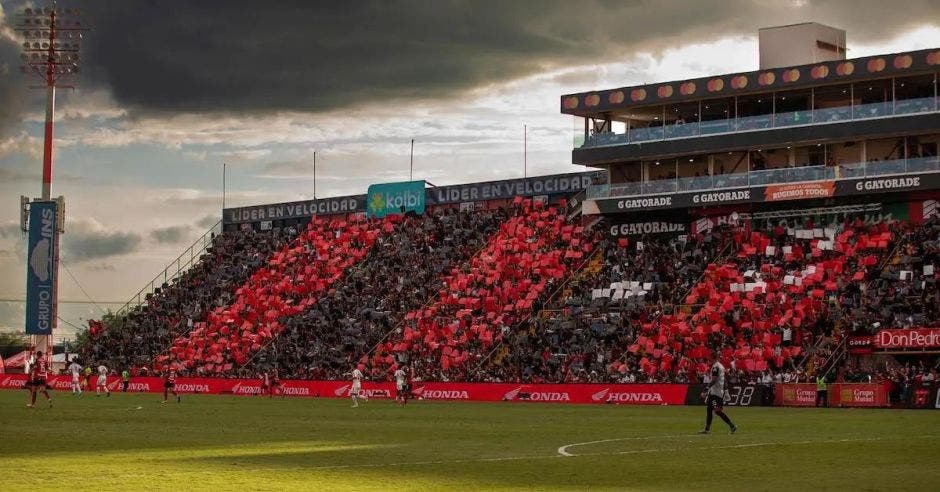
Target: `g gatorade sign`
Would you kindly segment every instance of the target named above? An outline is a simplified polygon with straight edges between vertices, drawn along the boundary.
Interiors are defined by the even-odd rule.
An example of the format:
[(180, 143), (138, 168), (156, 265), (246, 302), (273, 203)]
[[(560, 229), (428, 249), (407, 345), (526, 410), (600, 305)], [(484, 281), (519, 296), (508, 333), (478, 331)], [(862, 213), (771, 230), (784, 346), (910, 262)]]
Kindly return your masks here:
[(751, 201), (751, 189), (726, 191), (702, 193), (696, 193), (691, 195), (691, 203), (696, 205), (701, 204), (720, 204), (737, 203)]
[(610, 225), (609, 233), (611, 237), (621, 237), (647, 235), (672, 234), (683, 234), (687, 232), (688, 228), (685, 223), (676, 223), (661, 221), (654, 221), (650, 222), (636, 222)]

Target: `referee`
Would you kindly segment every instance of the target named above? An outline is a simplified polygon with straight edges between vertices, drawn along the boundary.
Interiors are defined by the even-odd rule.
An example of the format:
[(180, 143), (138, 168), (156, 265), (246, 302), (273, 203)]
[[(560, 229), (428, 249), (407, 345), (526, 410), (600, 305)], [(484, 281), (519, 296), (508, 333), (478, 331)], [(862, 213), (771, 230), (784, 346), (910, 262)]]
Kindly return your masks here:
[(725, 368), (717, 359), (711, 367), (711, 378), (709, 386), (706, 391), (708, 396), (706, 402), (707, 406), (706, 427), (698, 434), (709, 434), (713, 417), (713, 413), (716, 414), (729, 426), (731, 435), (735, 433), (737, 428), (723, 410), (723, 403), (726, 390)]

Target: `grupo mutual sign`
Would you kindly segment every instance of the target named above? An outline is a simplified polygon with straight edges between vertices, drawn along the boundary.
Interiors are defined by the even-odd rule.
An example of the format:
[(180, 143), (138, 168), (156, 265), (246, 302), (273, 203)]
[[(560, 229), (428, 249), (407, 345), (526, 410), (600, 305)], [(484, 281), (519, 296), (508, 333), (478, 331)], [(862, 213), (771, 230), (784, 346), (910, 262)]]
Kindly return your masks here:
[(425, 212), (426, 199), (425, 186), (425, 180), (404, 182), (379, 184), (370, 185), (367, 194), (367, 216), (380, 218), (388, 215), (403, 214), (410, 212), (421, 214)]

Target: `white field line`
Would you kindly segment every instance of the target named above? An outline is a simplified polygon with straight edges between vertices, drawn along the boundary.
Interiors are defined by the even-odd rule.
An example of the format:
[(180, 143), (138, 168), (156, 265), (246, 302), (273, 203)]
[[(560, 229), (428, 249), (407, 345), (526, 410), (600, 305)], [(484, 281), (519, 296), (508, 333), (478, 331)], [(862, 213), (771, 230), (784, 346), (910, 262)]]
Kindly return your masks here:
[(687, 435), (668, 435), (654, 436), (632, 437), (615, 438), (577, 443), (569, 444), (562, 446), (557, 449), (557, 454), (563, 456), (576, 456), (567, 452), (568, 449), (573, 447), (589, 445), (603, 443), (636, 440), (666, 439), (684, 437), (699, 437), (694, 434), (689, 434)]
[[(862, 442), (891, 440), (900, 438), (870, 438), (791, 441), (778, 441), (716, 446), (660, 448), (596, 453), (573, 454), (569, 453), (561, 454), (562, 449), (574, 446), (616, 441), (662, 439), (666, 438), (700, 436), (694, 435), (679, 435), (663, 436), (656, 436), (621, 438), (570, 444), (560, 447), (558, 454), (548, 455), (513, 456), (489, 458), (474, 458), (447, 460), (437, 460), (402, 462), (367, 464), (329, 465), (307, 467), (303, 469), (311, 470), (351, 469), (364, 468), (399, 467), (475, 463), (516, 461), (525, 460), (558, 459), (587, 456), (608, 456), (707, 450), (717, 450), (759, 447), (790, 446)], [(917, 436), (916, 438), (934, 438), (937, 436)], [(910, 436), (902, 439), (912, 439)]]

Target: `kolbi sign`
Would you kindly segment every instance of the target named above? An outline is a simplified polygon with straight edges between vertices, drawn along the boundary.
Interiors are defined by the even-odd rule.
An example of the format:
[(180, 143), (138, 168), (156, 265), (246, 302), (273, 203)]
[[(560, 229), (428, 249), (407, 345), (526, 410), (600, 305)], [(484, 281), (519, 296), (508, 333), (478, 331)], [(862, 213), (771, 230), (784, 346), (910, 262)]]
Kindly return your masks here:
[(380, 218), (392, 215), (413, 212), (417, 214), (424, 214), (426, 201), (425, 180), (404, 182), (369, 185), (367, 199), (367, 216)]
[(51, 335), (56, 317), (55, 285), (58, 265), (56, 256), (57, 226), (56, 202), (46, 202), (37, 201), (30, 204), (28, 248), (25, 333), (33, 335)]

